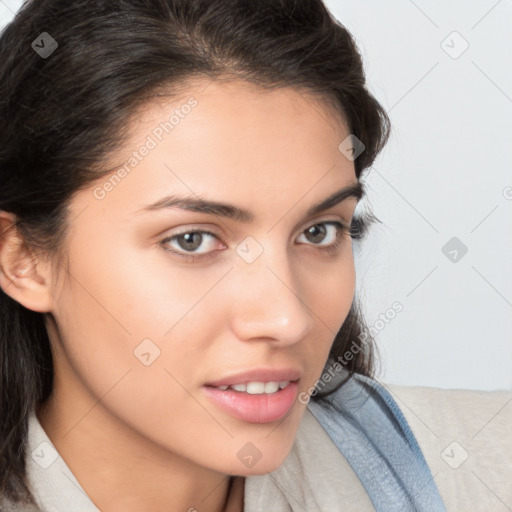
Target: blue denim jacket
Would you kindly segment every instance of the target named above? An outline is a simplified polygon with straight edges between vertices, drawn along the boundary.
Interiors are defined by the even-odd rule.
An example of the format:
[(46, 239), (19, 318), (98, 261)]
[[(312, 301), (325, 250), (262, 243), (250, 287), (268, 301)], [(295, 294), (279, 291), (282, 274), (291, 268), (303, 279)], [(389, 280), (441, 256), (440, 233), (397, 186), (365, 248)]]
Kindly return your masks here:
[[(418, 443), (397, 404), (386, 389), (375, 380), (356, 374), (337, 390), (322, 398), (312, 398), (308, 403), (308, 408), (320, 423), (345, 457), (359, 478), (378, 512), (407, 512), (411, 511), (432, 512), (446, 512), (445, 506)], [(318, 389), (321, 393), (327, 389)], [(344, 377), (346, 372), (342, 370)]]

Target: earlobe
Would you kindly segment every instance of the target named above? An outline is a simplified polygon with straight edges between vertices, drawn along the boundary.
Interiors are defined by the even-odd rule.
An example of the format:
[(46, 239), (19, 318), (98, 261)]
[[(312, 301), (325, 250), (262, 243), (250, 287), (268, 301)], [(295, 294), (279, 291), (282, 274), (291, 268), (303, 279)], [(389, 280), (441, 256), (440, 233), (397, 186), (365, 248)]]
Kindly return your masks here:
[(39, 262), (37, 257), (32, 253), (22, 238), (16, 223), (16, 217), (11, 213), (0, 211), (0, 286), (7, 295), (28, 309), (38, 312), (49, 312), (51, 307), (50, 278), (49, 267)]

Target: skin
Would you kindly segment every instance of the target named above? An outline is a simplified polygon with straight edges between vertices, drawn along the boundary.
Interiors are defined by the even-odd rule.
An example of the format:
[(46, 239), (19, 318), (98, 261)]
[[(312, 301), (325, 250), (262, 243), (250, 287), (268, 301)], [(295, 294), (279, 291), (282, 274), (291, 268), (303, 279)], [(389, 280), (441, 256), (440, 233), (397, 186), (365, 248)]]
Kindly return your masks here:
[[(40, 423), (90, 498), (103, 512), (150, 512), (173, 510), (211, 512), (242, 510), (244, 476), (267, 473), (278, 469), (289, 453), (306, 406), (297, 399), (288, 414), (280, 421), (264, 424), (247, 423), (224, 413), (202, 393), (201, 385), (229, 374), (260, 366), (302, 368), (299, 392), (307, 392), (320, 377), (335, 335), (347, 316), (355, 291), (355, 271), (350, 235), (343, 233), (341, 245), (332, 255), (320, 250), (334, 241), (336, 228), (327, 224), (324, 240), (306, 236), (306, 229), (321, 222), (336, 221), (349, 225), (358, 199), (352, 197), (314, 217), (306, 217), (306, 209), (356, 180), (354, 164), (337, 149), (350, 132), (330, 105), (289, 87), (271, 91), (237, 80), (226, 83), (199, 81), (178, 98), (147, 104), (130, 127), (130, 139), (111, 160), (124, 163), (159, 123), (190, 97), (197, 98), (198, 104), (104, 199), (97, 199), (92, 192), (107, 181), (105, 177), (75, 195), (70, 205), (70, 229), (64, 243), (65, 263), (57, 265), (49, 258), (32, 258), (13, 230), (6, 231), (0, 251), (1, 285), (10, 296), (32, 310), (44, 312), (54, 357), (55, 379), (52, 397), (36, 411)], [(171, 193), (194, 194), (250, 209), (256, 218), (251, 224), (176, 208), (140, 213), (136, 211)], [(164, 238), (194, 229), (206, 229), (218, 237), (205, 236), (196, 253), (215, 252), (214, 258), (186, 262), (159, 244)], [(160, 349), (160, 356), (146, 367), (133, 352), (147, 337)], [(235, 250), (246, 237), (254, 237), (264, 252), (249, 264)], [(263, 454), (254, 466), (248, 469), (236, 454), (249, 441)], [(13, 220), (9, 213), (1, 212), (2, 232)], [(187, 246), (175, 241), (166, 246), (186, 254)], [(230, 475), (238, 475), (229, 494)]]

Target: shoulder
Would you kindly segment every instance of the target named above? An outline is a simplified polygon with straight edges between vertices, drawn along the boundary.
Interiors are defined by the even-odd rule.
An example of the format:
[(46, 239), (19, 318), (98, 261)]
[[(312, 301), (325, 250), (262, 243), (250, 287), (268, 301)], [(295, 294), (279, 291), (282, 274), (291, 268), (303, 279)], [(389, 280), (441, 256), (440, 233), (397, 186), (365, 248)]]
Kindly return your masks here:
[(414, 386), (404, 386), (380, 383), (393, 398), (405, 417), (416, 439), (431, 470), (442, 498), (449, 510), (476, 510), (510, 511), (512, 507), (512, 490), (510, 483), (512, 476), (512, 390), (485, 391)]
[(416, 439), (403, 414), (400, 407), (389, 391), (378, 381), (355, 373), (339, 387), (339, 381), (334, 383), (334, 390), (327, 386), (323, 389), (328, 393), (309, 402), (307, 406), (346, 458), (361, 481), (377, 510), (393, 511), (401, 509), (434, 512), (441, 512), (446, 510), (430, 470)]

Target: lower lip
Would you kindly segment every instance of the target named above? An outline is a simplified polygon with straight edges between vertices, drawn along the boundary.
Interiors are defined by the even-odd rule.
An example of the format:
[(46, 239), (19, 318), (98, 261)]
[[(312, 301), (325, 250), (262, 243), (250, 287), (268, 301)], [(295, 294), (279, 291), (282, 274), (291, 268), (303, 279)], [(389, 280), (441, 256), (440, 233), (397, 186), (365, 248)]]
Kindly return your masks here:
[(222, 410), (241, 420), (252, 423), (267, 423), (276, 421), (285, 416), (292, 406), (297, 396), (298, 381), (288, 383), (286, 387), (271, 394), (249, 394), (245, 392), (240, 392), (230, 389), (224, 391), (217, 388), (205, 386), (202, 388), (210, 399)]

